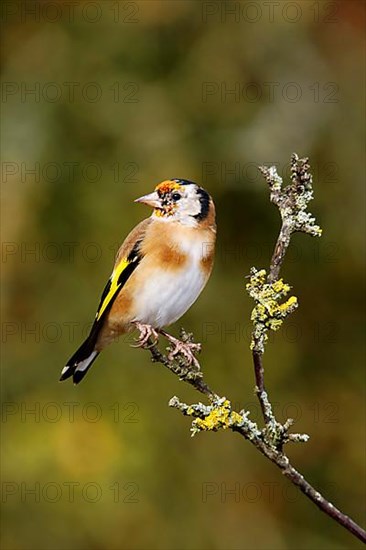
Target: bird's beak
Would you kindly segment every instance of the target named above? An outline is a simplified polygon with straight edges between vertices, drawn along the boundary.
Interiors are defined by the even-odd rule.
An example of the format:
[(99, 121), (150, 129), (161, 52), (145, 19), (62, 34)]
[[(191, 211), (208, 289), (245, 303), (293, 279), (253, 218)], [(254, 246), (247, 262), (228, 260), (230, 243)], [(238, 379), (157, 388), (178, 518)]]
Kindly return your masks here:
[(149, 194), (141, 197), (135, 200), (134, 202), (138, 203), (142, 203), (152, 207), (157, 208), (161, 207), (161, 205), (159, 197), (157, 192), (156, 191), (154, 192)]

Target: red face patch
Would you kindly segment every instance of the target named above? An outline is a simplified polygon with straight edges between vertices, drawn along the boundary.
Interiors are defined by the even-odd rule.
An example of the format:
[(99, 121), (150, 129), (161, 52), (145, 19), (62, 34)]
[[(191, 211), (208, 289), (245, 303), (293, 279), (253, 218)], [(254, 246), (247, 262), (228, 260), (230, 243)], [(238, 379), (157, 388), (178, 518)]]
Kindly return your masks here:
[(162, 194), (172, 193), (171, 192), (180, 188), (180, 186), (178, 183), (171, 180), (165, 180), (158, 185), (156, 186), (155, 191), (157, 191)]

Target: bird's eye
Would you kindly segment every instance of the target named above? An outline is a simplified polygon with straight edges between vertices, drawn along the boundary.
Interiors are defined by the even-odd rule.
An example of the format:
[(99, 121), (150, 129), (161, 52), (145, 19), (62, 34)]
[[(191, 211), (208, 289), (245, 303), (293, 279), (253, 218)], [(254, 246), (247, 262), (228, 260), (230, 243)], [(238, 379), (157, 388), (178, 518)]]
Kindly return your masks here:
[(173, 193), (172, 195), (172, 199), (175, 201), (177, 201), (181, 199), (181, 195), (178, 193)]

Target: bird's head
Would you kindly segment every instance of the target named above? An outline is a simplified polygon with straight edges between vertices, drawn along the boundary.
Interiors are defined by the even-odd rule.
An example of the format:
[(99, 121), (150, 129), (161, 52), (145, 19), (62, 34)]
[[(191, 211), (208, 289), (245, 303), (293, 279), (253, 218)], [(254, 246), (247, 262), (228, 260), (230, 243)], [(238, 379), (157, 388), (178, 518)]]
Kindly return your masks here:
[(164, 181), (158, 185), (153, 192), (137, 199), (134, 201), (148, 205), (154, 208), (152, 216), (165, 221), (177, 221), (185, 225), (192, 226), (197, 226), (201, 222), (209, 217), (214, 217), (214, 205), (209, 193), (195, 183), (191, 181), (180, 179), (173, 179)]

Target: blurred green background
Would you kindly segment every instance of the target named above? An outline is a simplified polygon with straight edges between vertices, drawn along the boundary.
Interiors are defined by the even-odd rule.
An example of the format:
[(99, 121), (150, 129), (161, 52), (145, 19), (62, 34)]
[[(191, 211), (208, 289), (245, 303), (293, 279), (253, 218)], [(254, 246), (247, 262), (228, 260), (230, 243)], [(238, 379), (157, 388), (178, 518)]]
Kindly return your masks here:
[(278, 212), (269, 202), (267, 188), (254, 166), (275, 163), (286, 178), (291, 152), (309, 156), (314, 172), (315, 201), (310, 205), (325, 233), (321, 240), (295, 235), (282, 274), (300, 300), (300, 308), (271, 340), (265, 356), (266, 381), (279, 418), (295, 417), (297, 431), (310, 433), (310, 443), (287, 448), (294, 463), (309, 481), (356, 521), (363, 522), (365, 477), (364, 282), (364, 3), (360, 1), (232, 2), (162, 1), (105, 2), (3, 2), (2, 147), (2, 351), (2, 490), (2, 548), (7, 549), (208, 549), (358, 549), (362, 545), (294, 490), (275, 468), (245, 441), (225, 431), (190, 437), (189, 422), (166, 405), (174, 394), (191, 403), (201, 398), (160, 366), (151, 364), (148, 353), (131, 348), (126, 340), (105, 350), (81, 386), (57, 382), (62, 366), (85, 336), (97, 306), (100, 293), (110, 273), (116, 248), (133, 226), (150, 212), (132, 202), (165, 178), (189, 178), (205, 186), (216, 200), (218, 225), (217, 259), (211, 280), (197, 303), (171, 331), (177, 333), (181, 324), (203, 342), (202, 365), (209, 384), (239, 407), (250, 407), (253, 419), (259, 419), (249, 347), (251, 303), (245, 292), (245, 278), (251, 266), (267, 267), (279, 226)]

